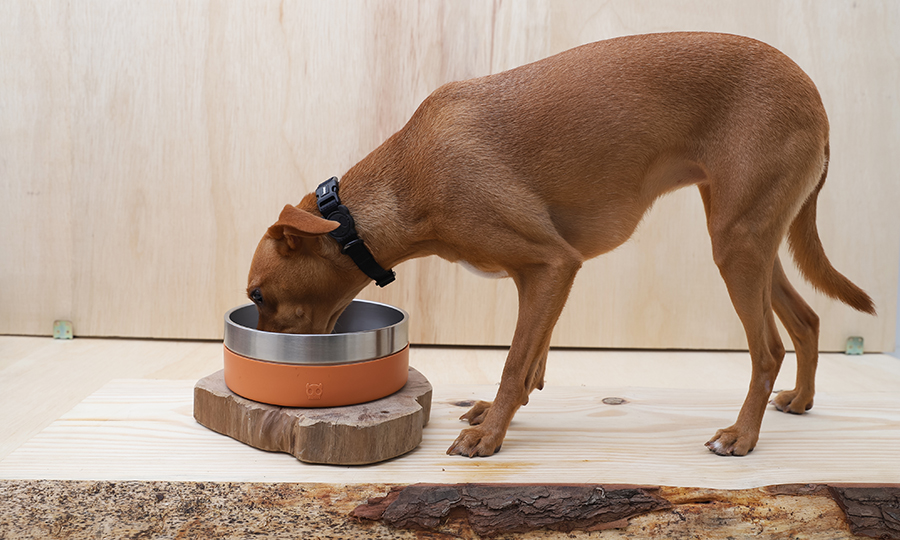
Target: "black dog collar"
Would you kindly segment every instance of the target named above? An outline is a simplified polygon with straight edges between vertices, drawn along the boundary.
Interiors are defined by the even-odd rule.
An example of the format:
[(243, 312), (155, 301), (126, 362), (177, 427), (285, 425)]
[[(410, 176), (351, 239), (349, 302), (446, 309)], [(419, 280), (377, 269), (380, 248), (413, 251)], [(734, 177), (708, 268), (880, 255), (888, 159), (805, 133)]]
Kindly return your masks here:
[(363, 273), (375, 281), (379, 287), (384, 287), (395, 280), (395, 272), (390, 269), (386, 270), (377, 263), (372, 254), (358, 235), (354, 221), (347, 207), (341, 204), (338, 194), (338, 179), (333, 177), (318, 186), (316, 190), (317, 205), (320, 212), (326, 219), (338, 222), (341, 226), (329, 233), (341, 246), (342, 252), (350, 257)]

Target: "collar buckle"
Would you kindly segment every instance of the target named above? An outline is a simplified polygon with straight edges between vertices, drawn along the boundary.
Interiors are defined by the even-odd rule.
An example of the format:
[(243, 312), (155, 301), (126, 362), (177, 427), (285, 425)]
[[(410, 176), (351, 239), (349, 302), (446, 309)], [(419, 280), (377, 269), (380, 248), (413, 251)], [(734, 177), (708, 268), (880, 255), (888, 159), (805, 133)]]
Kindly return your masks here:
[(340, 203), (338, 195), (338, 181), (336, 177), (332, 177), (319, 185), (316, 190), (317, 204), (319, 210), (322, 215), (326, 217), (336, 210)]

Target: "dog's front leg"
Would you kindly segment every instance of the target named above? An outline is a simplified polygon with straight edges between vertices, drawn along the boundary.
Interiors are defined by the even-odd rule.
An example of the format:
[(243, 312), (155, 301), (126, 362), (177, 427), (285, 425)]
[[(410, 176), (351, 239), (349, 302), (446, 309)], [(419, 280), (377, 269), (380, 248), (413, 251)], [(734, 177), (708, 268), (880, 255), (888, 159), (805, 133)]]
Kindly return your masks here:
[(565, 257), (557, 257), (556, 262), (532, 265), (514, 276), (519, 294), (518, 320), (514, 336), (504, 368), (500, 387), (493, 403), (479, 402), (463, 418), (476, 426), (464, 430), (446, 453), (468, 456), (490, 456), (499, 450), (514, 414), (519, 407), (527, 403), (530, 392), (534, 389), (542, 387), (545, 364), (553, 328), (563, 308), (576, 273), (582, 264), (580, 259), (567, 253)]
[[(464, 414), (460, 416), (459, 420), (465, 420), (471, 425), (480, 425), (484, 420), (486, 415), (493, 402), (479, 400), (475, 402), (471, 409)], [(547, 357), (549, 350), (545, 352), (532, 371), (534, 374), (531, 378), (531, 384), (527, 385), (533, 389), (541, 390), (543, 386)], [(527, 404), (527, 395), (526, 402), (522, 405)]]

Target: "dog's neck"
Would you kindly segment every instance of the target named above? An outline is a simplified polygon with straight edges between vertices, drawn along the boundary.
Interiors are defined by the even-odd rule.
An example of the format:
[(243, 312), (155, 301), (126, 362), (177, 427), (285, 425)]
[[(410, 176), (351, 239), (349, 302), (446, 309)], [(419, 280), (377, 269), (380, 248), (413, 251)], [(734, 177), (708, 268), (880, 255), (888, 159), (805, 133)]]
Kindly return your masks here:
[[(428, 239), (434, 236), (429, 232), (430, 222), (419, 210), (402, 204), (400, 194), (408, 183), (401, 172), (378, 164), (379, 148), (348, 171), (340, 180), (339, 195), (342, 204), (347, 207), (354, 220), (358, 233), (379, 264), (385, 268), (391, 268), (408, 259), (430, 254), (426, 246)], [(313, 194), (306, 196), (301, 204), (303, 209), (319, 215)]]

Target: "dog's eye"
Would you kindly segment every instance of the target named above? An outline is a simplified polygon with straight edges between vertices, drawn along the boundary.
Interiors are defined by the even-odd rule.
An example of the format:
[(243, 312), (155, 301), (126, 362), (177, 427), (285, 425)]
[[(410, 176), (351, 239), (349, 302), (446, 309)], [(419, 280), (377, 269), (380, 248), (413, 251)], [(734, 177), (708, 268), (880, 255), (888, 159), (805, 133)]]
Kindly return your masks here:
[(259, 288), (257, 288), (252, 290), (249, 296), (252, 301), (259, 306), (263, 306), (263, 297), (261, 292)]

